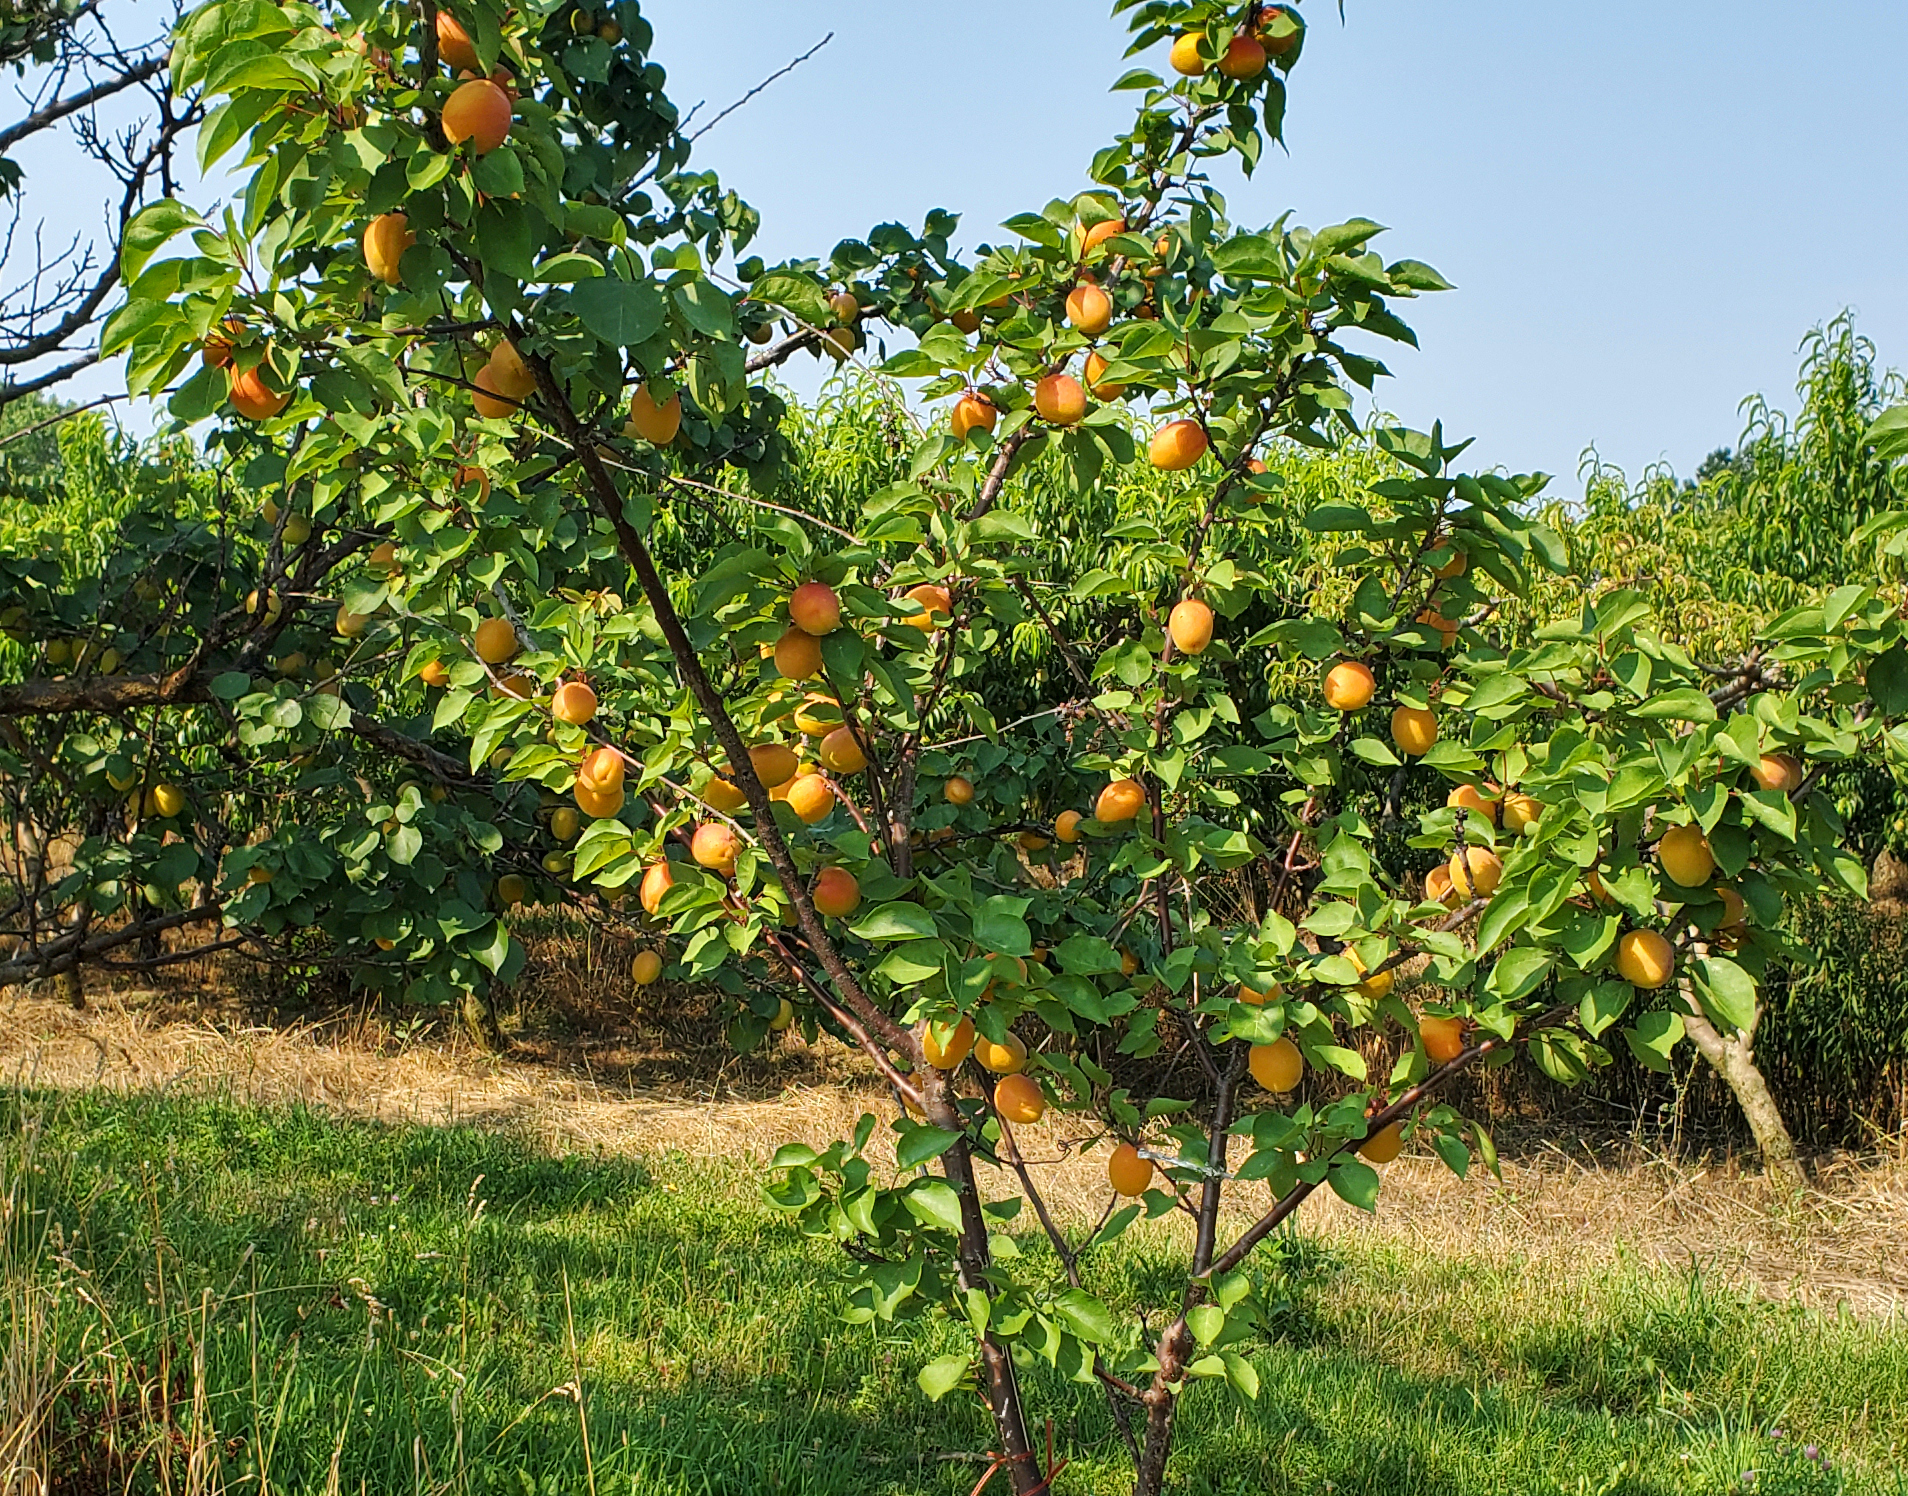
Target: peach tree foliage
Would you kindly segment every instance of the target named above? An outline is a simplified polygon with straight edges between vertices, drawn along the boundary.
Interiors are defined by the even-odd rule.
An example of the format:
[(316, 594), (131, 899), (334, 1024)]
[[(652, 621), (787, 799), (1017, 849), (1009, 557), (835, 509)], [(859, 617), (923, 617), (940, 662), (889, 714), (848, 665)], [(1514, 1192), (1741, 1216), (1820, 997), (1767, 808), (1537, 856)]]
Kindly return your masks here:
[[(68, 710), (216, 700), (233, 741), (313, 759), (342, 736), (405, 759), (418, 781), (323, 828), (326, 782), (313, 780), (267, 839), (219, 858), (217, 918), (267, 935), (318, 924), (369, 970), (443, 991), (515, 969), (505, 893), (486, 862), (527, 835), (526, 785), (586, 814), (547, 872), (600, 917), (639, 924), (677, 977), (729, 992), (738, 1045), (788, 1017), (861, 1046), (901, 1100), (888, 1166), (867, 1117), (850, 1140), (778, 1154), (772, 1196), (862, 1263), (856, 1316), (954, 1315), (973, 1344), (921, 1370), (929, 1394), (978, 1385), (1014, 1490), (1045, 1488), (1015, 1365), (1037, 1360), (1105, 1388), (1146, 1490), (1158, 1489), (1186, 1379), (1213, 1377), (1255, 1394), (1252, 1248), (1321, 1186), (1369, 1209), (1400, 1132), (1463, 1173), (1490, 1138), (1437, 1097), (1452, 1075), (1523, 1052), (1567, 1082), (1620, 1046), (1663, 1066), (1690, 1010), (1728, 1030), (1748, 1011), (1787, 897), (1862, 884), (1818, 779), (1876, 747), (1908, 688), (1901, 622), (1871, 588), (1847, 587), (1767, 625), (1772, 672), (1717, 679), (1654, 631), (1647, 597), (1605, 594), (1507, 650), (1491, 618), (1560, 561), (1556, 536), (1529, 516), (1541, 480), (1465, 469), (1440, 432), (1382, 434), (1403, 472), (1296, 514), (1257, 452), (1353, 435), (1350, 391), (1386, 373), (1374, 350), (1412, 337), (1398, 304), (1445, 285), (1428, 265), (1378, 254), (1378, 224), (1240, 226), (1210, 174), (1230, 159), (1249, 172), (1278, 135), (1304, 28), (1288, 7), (1125, 2), (1134, 50), (1177, 66), (1128, 72), (1135, 125), (1092, 160), (1090, 190), (1008, 220), (1006, 242), (961, 255), (948, 213), (779, 267), (744, 258), (755, 218), (689, 158), (635, 7), (464, 0), (447, 30), (431, 5), (213, 0), (180, 31), (172, 80), (212, 102), (201, 155), (238, 164), (242, 191), (218, 218), (162, 203), (128, 235), (126, 302), (107, 331), (136, 391), (164, 395), (263, 515), (250, 523), (255, 570), (189, 602), (191, 651), (134, 657), (122, 685), (68, 689)], [(793, 354), (857, 355), (870, 334), (901, 349), (884, 367), (958, 413), (924, 415), (908, 473), (838, 527), (783, 504), (688, 565), (681, 515), (778, 467), (784, 407), (760, 377)], [(1174, 501), (1108, 529), (1087, 564), (1056, 573), (1022, 498), (1030, 471), (1082, 497), (1124, 466), (1175, 470)], [(1186, 1215), (1183, 1298), (1142, 1332), (1082, 1287), (1080, 1260), (1141, 1218)], [(1108, 1150), (1124, 1194), (1086, 1236), (1045, 1209), (1011, 1120), (1049, 1110)], [(1407, 778), (1470, 794), (1421, 816), (1414, 842), (1452, 860), (1435, 896), (1393, 881), (1372, 854), (1376, 828)], [(1029, 627), (1052, 637), (1066, 687), (1032, 715), (1000, 721), (980, 689), (1006, 640)], [(1292, 518), (1341, 544), (1329, 609), (1241, 540)], [(331, 635), (338, 675), (267, 670), (287, 644)], [(1249, 923), (1218, 885), (1249, 864), (1264, 869), (1271, 900)], [(1169, 1050), (1183, 1054), (1165, 1094), (1137, 1092), (1120, 1077)], [(136, 752), (100, 737), (88, 772), (128, 776)], [(1361, 1038), (1403, 1033), (1395, 1066), (1368, 1072)], [(1260, 1218), (1228, 1241), (1219, 1203), (1236, 1192)], [(1016, 1255), (1008, 1232), (1038, 1226), (1055, 1254)], [(1668, 878), (1656, 848), (1673, 831), (1692, 851)]]

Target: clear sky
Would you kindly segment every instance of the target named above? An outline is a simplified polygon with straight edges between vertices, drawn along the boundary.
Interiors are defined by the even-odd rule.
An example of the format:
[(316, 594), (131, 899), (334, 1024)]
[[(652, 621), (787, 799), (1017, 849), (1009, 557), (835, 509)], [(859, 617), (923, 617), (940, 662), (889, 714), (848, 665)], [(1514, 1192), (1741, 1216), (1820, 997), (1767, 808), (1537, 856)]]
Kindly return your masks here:
[[(1557, 474), (1568, 493), (1588, 444), (1633, 474), (1659, 460), (1687, 475), (1713, 447), (1737, 441), (1740, 399), (1759, 390), (1791, 406), (1797, 345), (1808, 329), (1850, 306), (1887, 364), (1908, 365), (1908, 80), (1908, 5), (1901, 0), (1666, 0), (1565, 4), (1558, 0), (1346, 0), (1343, 25), (1331, 0), (1304, 0), (1312, 34), (1292, 81), (1288, 149), (1228, 191), (1236, 220), (1257, 225), (1292, 207), (1308, 225), (1365, 215), (1389, 226), (1379, 252), (1428, 260), (1459, 288), (1405, 307), (1423, 350), (1397, 349), (1383, 401), (1409, 422), (1478, 437), (1478, 461)], [(897, 5), (888, 0), (647, 0), (673, 98), (714, 112), (832, 30), (832, 43), (701, 141), (698, 157), (764, 212), (764, 255), (812, 254), (887, 218), (916, 223), (936, 205), (962, 212), (969, 244), (1012, 213), (1082, 189), (1085, 162), (1123, 123), (1135, 96), (1109, 94), (1127, 37), (1105, 0), (967, 0), (961, 5)]]

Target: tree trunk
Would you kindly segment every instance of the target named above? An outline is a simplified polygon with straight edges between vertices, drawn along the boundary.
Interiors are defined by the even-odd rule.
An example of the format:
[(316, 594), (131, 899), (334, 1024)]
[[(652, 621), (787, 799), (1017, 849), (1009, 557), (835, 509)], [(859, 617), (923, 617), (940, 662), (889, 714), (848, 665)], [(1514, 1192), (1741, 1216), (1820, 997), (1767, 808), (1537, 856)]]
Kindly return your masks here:
[(494, 1007), (486, 994), (471, 990), (465, 992), (461, 1006), (461, 1019), (471, 1042), (482, 1052), (488, 1055), (499, 1055), (505, 1047)]
[(1754, 1030), (1762, 1011), (1758, 1004), (1747, 1033), (1723, 1035), (1705, 1016), (1687, 979), (1679, 984), (1686, 1011), (1684, 1015), (1685, 1030), (1737, 1100), (1753, 1134), (1767, 1174), (1789, 1187), (1801, 1188), (1808, 1182), (1795, 1146), (1766, 1080), (1755, 1063), (1752, 1045)]

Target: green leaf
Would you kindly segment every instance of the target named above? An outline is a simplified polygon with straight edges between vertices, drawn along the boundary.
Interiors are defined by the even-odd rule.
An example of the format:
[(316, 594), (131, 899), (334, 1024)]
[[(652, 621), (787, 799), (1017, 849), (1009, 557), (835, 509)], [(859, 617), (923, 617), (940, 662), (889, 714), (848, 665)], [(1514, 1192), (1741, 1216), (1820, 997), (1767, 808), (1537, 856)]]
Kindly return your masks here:
[(1706, 693), (1696, 688), (1690, 687), (1667, 692), (1652, 698), (1633, 709), (1633, 715), (1649, 719), (1667, 719), (1698, 723), (1707, 723), (1717, 720), (1716, 708)]
[(932, 915), (921, 905), (898, 901), (879, 905), (851, 927), (852, 933), (863, 939), (874, 941), (887, 940), (897, 941), (930, 938), (938, 933)]
[(1227, 1380), (1238, 1393), (1250, 1400), (1256, 1400), (1260, 1389), (1260, 1382), (1257, 1372), (1243, 1356), (1231, 1351), (1223, 1351), (1219, 1353), (1225, 1365)]
[(1746, 1032), (1754, 1021), (1757, 997), (1755, 980), (1740, 966), (1725, 957), (1711, 955), (1694, 962), (1694, 984), (1700, 1004), (1713, 1021), (1729, 1031)]
[(972, 1358), (966, 1353), (955, 1353), (937, 1358), (923, 1366), (917, 1374), (917, 1384), (925, 1395), (937, 1402), (961, 1384), (969, 1374)]
[(1380, 1179), (1376, 1170), (1356, 1157), (1342, 1154), (1331, 1166), (1327, 1177), (1332, 1190), (1348, 1203), (1367, 1212), (1375, 1211)]
[(913, 1125), (903, 1135), (896, 1149), (897, 1162), (902, 1169), (913, 1169), (944, 1153), (958, 1141), (961, 1135), (957, 1132), (929, 1125)]
[(1225, 1326), (1226, 1318), (1225, 1310), (1217, 1304), (1201, 1304), (1190, 1311), (1187, 1316), (1188, 1325), (1200, 1346), (1212, 1345)]
[(1079, 1289), (1071, 1289), (1054, 1300), (1053, 1312), (1080, 1338), (1094, 1344), (1106, 1344), (1115, 1339), (1118, 1332), (1117, 1323), (1110, 1309), (1099, 1299)]
[(174, 198), (161, 198), (140, 211), (127, 224), (121, 240), (121, 275), (127, 283), (135, 280), (153, 255), (176, 235), (189, 228), (204, 226), (205, 220), (192, 209)]
[(1623, 1037), (1637, 1060), (1648, 1068), (1663, 1073), (1671, 1073), (1670, 1055), (1675, 1045), (1684, 1037), (1685, 1027), (1681, 1015), (1669, 1010), (1657, 1010), (1640, 1015), (1636, 1022), (1622, 1030)]
[(962, 1228), (959, 1200), (952, 1187), (944, 1181), (936, 1179), (917, 1182), (903, 1194), (905, 1207), (924, 1224), (958, 1235)]
[(646, 342), (663, 324), (665, 313), (663, 301), (651, 284), (604, 277), (576, 284), (568, 294), (569, 303), (588, 330), (610, 346), (626, 348)]
[(814, 1148), (806, 1144), (791, 1143), (780, 1146), (768, 1164), (771, 1169), (806, 1166), (817, 1161), (821, 1155)]

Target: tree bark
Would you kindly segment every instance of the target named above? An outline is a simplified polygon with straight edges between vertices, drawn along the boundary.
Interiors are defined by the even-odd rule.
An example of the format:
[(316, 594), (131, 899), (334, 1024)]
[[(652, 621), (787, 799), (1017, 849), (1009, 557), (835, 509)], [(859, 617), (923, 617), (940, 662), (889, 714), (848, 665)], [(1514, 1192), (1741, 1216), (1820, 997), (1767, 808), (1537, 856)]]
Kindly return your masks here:
[(467, 990), (464, 995), (461, 1006), (461, 1017), (467, 1033), (473, 1044), (486, 1055), (502, 1054), (504, 1044), (495, 1009), (488, 996), (474, 990)]
[(1678, 984), (1685, 1008), (1684, 1027), (1698, 1050), (1731, 1091), (1751, 1129), (1768, 1175), (1791, 1188), (1803, 1188), (1808, 1180), (1795, 1146), (1768, 1084), (1754, 1060), (1753, 1035), (1762, 1011), (1758, 1004), (1748, 1033), (1724, 1035), (1704, 1014), (1687, 979)]

